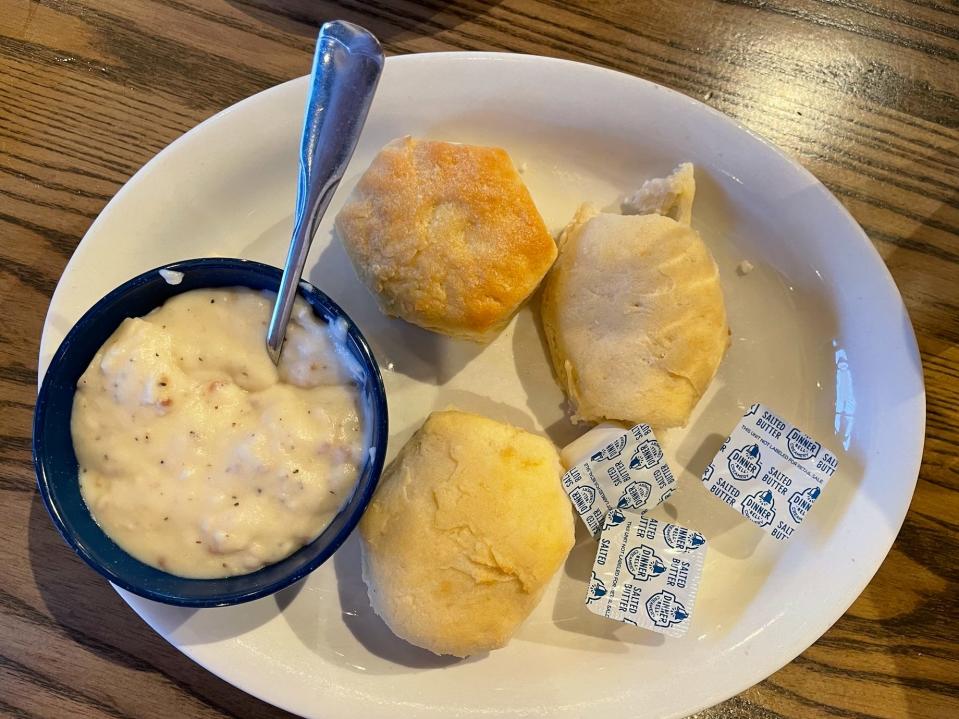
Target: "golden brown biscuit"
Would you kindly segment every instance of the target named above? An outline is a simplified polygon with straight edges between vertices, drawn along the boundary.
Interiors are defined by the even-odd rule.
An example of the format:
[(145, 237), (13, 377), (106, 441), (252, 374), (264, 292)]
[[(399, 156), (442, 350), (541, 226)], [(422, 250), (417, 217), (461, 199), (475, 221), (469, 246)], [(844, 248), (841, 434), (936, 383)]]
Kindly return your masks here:
[(713, 378), (729, 342), (725, 308), (716, 263), (697, 233), (687, 225), (657, 214), (628, 216), (600, 213), (588, 205), (581, 208), (560, 238), (561, 254), (544, 284), (541, 309), (544, 329), (557, 377), (574, 407), (574, 419), (587, 421), (616, 420), (645, 423), (661, 428), (685, 425), (691, 412)]
[(545, 586), (564, 561), (574, 542), (572, 510), (561, 485), (562, 470), (556, 448), (546, 439), (484, 417), (457, 411), (432, 413), (385, 472), (360, 525), (364, 577), (373, 608), (399, 637), (433, 652), (463, 657), (504, 646), (537, 604)]
[(498, 148), (463, 145), (405, 137), (387, 144), (373, 161), (336, 218), (336, 229), (360, 278), (377, 297), (382, 310), (430, 330), (474, 340), (487, 340), (501, 330), (542, 279), (556, 257), (556, 246), (506, 151)]

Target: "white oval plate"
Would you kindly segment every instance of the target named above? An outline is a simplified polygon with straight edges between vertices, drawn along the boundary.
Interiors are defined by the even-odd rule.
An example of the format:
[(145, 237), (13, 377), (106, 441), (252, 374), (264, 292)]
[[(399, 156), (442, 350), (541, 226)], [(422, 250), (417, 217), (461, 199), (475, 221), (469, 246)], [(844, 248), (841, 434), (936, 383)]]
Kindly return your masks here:
[[(354, 161), (316, 237), (307, 277), (341, 304), (361, 326), (383, 366), (390, 404), (392, 456), (432, 409), (454, 405), (547, 433), (561, 446), (584, 430), (568, 424), (530, 307), (526, 310), (487, 348), (447, 339), (381, 316), (330, 233), (332, 220), (356, 179), (384, 143), (404, 134), (504, 146), (520, 167), (550, 229), (562, 228), (582, 200), (611, 204), (618, 195), (688, 159), (696, 164), (698, 188), (693, 220), (719, 262), (732, 330), (732, 347), (687, 428), (663, 437), (668, 458), (682, 486), (663, 511), (704, 533), (711, 542), (691, 631), (677, 640), (594, 617), (582, 603), (596, 544), (583, 536), (532, 617), (506, 649), (456, 663), (402, 643), (371, 613), (359, 573), (355, 539), (301, 585), (249, 605), (197, 611), (167, 607), (124, 593), (125, 601), (159, 633), (200, 664), (247, 692), (293, 712), (312, 717), (456, 717), (489, 713), (626, 716), (679, 717), (720, 701), (767, 677), (814, 642), (857, 597), (882, 562), (904, 518), (917, 478), (924, 432), (924, 391), (915, 339), (902, 301), (883, 263), (858, 225), (814, 177), (761, 139), (697, 101), (634, 77), (586, 65), (517, 55), (458, 53), (390, 58)], [(155, 157), (111, 201), (79, 246), (56, 290), (44, 328), (40, 371), (67, 330), (93, 302), (120, 282), (154, 265), (197, 256), (226, 255), (282, 264), (290, 230), (306, 79), (298, 79), (252, 97), (202, 124)], [(744, 409), (755, 400), (765, 402), (840, 453), (840, 469), (801, 530), (782, 546), (707, 493), (697, 477)], [(756, 267), (749, 275), (735, 271), (744, 258)]]

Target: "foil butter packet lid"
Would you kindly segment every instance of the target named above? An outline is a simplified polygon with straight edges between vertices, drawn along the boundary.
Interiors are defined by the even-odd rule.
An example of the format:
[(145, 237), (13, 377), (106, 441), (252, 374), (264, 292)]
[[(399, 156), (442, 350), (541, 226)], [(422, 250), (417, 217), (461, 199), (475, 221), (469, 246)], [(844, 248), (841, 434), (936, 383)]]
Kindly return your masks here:
[(737, 425), (703, 473), (702, 480), (709, 492), (781, 541), (785, 541), (795, 532), (821, 494), (823, 487), (838, 468), (838, 459), (820, 443), (761, 404), (754, 404)]
[(579, 515), (593, 535), (597, 536), (602, 529), (608, 513), (612, 510), (637, 512), (641, 513), (651, 510), (666, 500), (673, 491), (676, 480), (663, 456), (663, 452), (649, 425), (639, 424), (630, 429), (611, 433), (606, 429), (601, 435), (601, 442), (588, 451), (583, 459), (571, 467), (562, 478), (564, 488)]
[(561, 454), (569, 469), (563, 478), (564, 488), (581, 518), (599, 543), (585, 600), (590, 611), (606, 618), (672, 636), (682, 636), (688, 630), (706, 553), (706, 540), (700, 533), (680, 525), (648, 517), (646, 513), (666, 501), (675, 488), (676, 480), (649, 425), (639, 424), (626, 431), (617, 425), (603, 423), (565, 448)]
[(706, 554), (706, 540), (701, 534), (685, 527), (631, 512), (611, 513), (603, 528), (586, 598), (587, 609), (601, 616), (675, 637), (682, 636), (688, 630)]

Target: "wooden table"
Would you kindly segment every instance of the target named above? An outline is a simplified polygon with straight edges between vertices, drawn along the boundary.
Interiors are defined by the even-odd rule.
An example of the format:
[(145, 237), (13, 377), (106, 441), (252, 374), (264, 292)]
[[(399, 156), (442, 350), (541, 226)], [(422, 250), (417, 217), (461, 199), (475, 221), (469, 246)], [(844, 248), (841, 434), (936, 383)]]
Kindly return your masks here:
[(875, 579), (843, 618), (809, 650), (761, 684), (700, 715), (704, 717), (959, 717), (959, 311), (959, 5), (949, 0), (730, 1), (564, 2), (517, 0), (498, 2), (314, 2), (310, 0), (4, 0), (0, 14), (0, 398), (0, 717), (275, 717), (284, 715), (205, 672), (159, 638), (59, 539), (37, 496), (29, 454), (39, 338), (47, 302), (72, 251), (104, 204), (139, 167), (188, 128), (242, 98), (308, 71), (317, 26), (335, 16), (361, 23), (379, 35), (389, 53), (463, 49), (525, 52), (583, 60), (639, 75), (703, 100), (772, 140), (816, 174), (844, 203), (871, 237), (901, 289), (920, 341), (928, 393), (928, 435), (918, 488), (900, 537)]

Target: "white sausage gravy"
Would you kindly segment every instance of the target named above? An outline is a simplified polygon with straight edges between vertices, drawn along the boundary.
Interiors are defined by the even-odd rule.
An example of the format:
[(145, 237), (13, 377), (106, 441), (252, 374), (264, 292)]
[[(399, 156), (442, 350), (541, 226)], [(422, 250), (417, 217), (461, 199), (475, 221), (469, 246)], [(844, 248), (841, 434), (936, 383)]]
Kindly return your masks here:
[(126, 551), (143, 562), (176, 575), (195, 578), (216, 578), (248, 573), (280, 560), (317, 537), (352, 494), (366, 452), (358, 384), (363, 372), (344, 347), (345, 325), (324, 323), (301, 298), (297, 300), (279, 367), (273, 365), (265, 349), (265, 330), (275, 295), (244, 288), (188, 290), (141, 318), (126, 319), (98, 352), (79, 381), (73, 405), (71, 426), (83, 498), (101, 529)]

